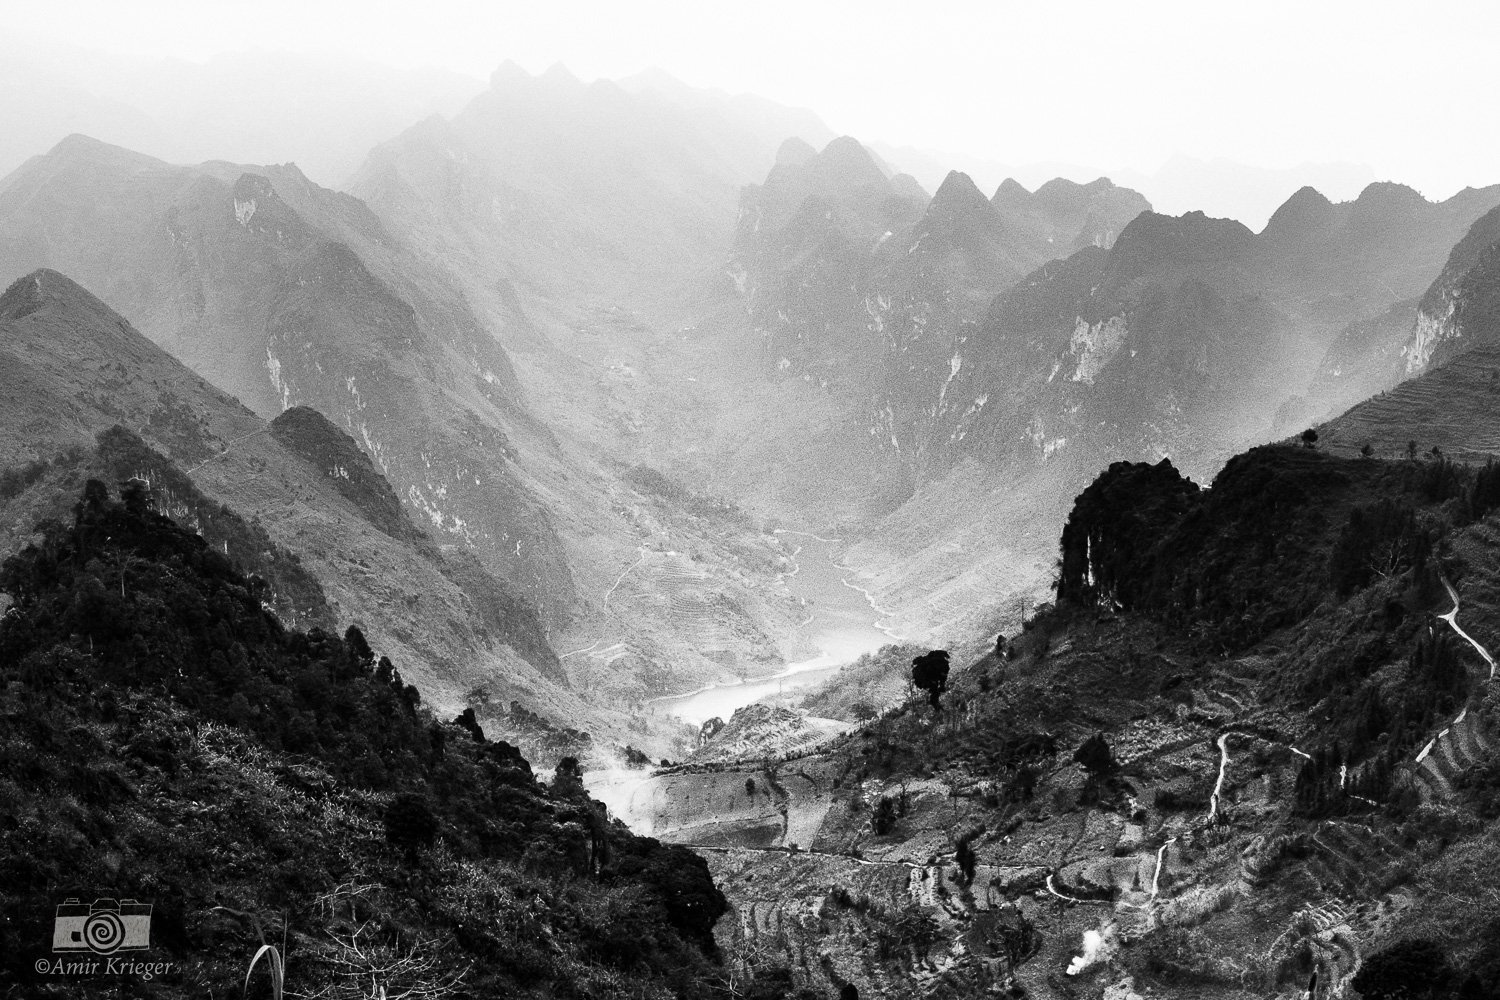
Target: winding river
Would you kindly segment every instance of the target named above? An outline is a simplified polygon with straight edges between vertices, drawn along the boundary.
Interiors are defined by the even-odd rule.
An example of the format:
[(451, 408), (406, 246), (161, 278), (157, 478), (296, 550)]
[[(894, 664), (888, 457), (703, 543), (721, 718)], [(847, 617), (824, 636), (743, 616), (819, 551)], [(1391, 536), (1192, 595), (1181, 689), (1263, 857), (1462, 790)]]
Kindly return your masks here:
[(805, 600), (808, 616), (799, 629), (804, 644), (818, 650), (815, 656), (789, 664), (773, 675), (711, 685), (692, 692), (653, 699), (648, 704), (698, 726), (712, 717), (727, 719), (736, 709), (779, 694), (811, 687), (833, 676), (840, 667), (901, 637), (879, 620), (889, 612), (878, 607), (869, 593), (852, 582), (852, 572), (838, 562), (842, 541), (779, 528), (776, 533), (792, 544), (794, 569), (780, 579), (793, 596)]

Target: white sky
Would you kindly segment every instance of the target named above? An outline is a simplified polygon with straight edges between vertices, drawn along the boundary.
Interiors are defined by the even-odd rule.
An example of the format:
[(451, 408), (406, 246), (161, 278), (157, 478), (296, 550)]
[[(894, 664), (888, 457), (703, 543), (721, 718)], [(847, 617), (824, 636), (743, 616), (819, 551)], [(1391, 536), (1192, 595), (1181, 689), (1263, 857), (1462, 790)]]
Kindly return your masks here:
[(483, 77), (507, 57), (536, 73), (560, 60), (582, 78), (623, 76), (654, 64), (694, 85), (750, 92), (815, 110), (837, 132), (1014, 163), (1049, 161), (1152, 172), (1174, 153), (1273, 167), (1336, 161), (1368, 165), (1380, 177), (1407, 182), (1435, 198), (1460, 187), (1500, 181), (1500, 135), (1495, 128), (1495, 53), (1500, 50), (1500, 4), (1467, 0), (1380, 2), (1102, 2), (1024, 2), (745, 0), (731, 4), (714, 0), (469, 2), (465, 0), (0, 0), (0, 21), (11, 34), (118, 52), (203, 60), (219, 52), (252, 49), (344, 52), (403, 67), (437, 66)]

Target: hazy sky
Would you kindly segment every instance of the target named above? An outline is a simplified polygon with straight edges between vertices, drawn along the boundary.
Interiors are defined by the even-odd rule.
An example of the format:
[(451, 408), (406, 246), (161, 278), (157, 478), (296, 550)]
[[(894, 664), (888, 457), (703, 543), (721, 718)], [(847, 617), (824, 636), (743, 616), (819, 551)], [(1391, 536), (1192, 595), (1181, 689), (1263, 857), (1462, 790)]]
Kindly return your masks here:
[(1409, 182), (1431, 197), (1500, 179), (1500, 138), (1493, 126), (1494, 54), (1500, 42), (1500, 4), (1443, 0), (1420, 2), (1098, 2), (818, 2), (814, 0), (602, 2), (466, 2), (462, 0), (51, 0), (45, 3), (0, 0), (0, 22), (23, 37), (55, 39), (102, 50), (203, 60), (218, 52), (257, 49), (345, 52), (404, 67), (442, 66), (482, 77), (508, 57), (535, 73), (560, 60), (582, 78), (617, 77), (656, 65), (692, 84), (754, 93), (816, 110), (835, 131), (1016, 163), (1046, 160), (1152, 172), (1176, 152), (1276, 168), (1329, 160), (1368, 165), (1377, 176)]

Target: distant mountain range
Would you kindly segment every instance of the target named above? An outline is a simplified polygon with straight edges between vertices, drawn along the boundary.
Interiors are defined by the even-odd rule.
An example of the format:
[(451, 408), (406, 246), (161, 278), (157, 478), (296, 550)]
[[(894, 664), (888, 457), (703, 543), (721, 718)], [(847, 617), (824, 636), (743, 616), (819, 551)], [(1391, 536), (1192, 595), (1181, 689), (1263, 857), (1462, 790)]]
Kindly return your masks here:
[(444, 70), (402, 70), (353, 58), (265, 51), (221, 54), (201, 63), (131, 56), (32, 42), (13, 45), (0, 72), (0, 177), (72, 133), (81, 133), (178, 163), (223, 159), (245, 162), (294, 162), (321, 185), (336, 186), (346, 181), (372, 146), (423, 117), (455, 111), (483, 87), (482, 80)]

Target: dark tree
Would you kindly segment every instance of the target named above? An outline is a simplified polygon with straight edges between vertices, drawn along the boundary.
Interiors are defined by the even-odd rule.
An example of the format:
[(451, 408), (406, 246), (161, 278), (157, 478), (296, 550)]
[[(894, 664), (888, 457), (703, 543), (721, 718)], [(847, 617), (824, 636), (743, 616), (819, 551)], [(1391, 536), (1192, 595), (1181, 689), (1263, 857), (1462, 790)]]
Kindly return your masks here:
[(895, 801), (883, 795), (878, 801), (872, 815), (871, 823), (874, 834), (883, 836), (888, 833), (894, 828), (897, 819)]
[(745, 784), (745, 789), (748, 796), (752, 796), (755, 794), (756, 784), (753, 777), (747, 777)]
[(352, 658), (366, 671), (372, 669), (374, 662), (374, 653), (362, 631), (355, 625), (351, 624), (346, 630), (344, 637), (344, 642)]
[(858, 722), (864, 722), (875, 718), (876, 714), (875, 710), (868, 702), (860, 701), (852, 705), (850, 709), (850, 713), (854, 720)]
[(940, 709), (940, 698), (946, 690), (950, 666), (950, 656), (946, 650), (932, 650), (913, 659), (912, 664), (912, 680), (915, 686), (927, 692), (929, 701), (934, 710)]
[(475, 742), (481, 743), (485, 742), (485, 735), (472, 707), (467, 707), (459, 716), (454, 719), (455, 724), (469, 733)]
[(581, 792), (583, 788), (583, 770), (577, 758), (573, 756), (565, 756), (559, 760), (556, 767), (552, 786), (555, 791), (564, 793)]
[(1089, 774), (1091, 790), (1096, 792), (1101, 781), (1115, 769), (1115, 762), (1110, 748), (1101, 732), (1097, 732), (1078, 748), (1073, 757), (1074, 761), (1082, 766)]
[(1401, 942), (1371, 956), (1363, 963), (1350, 985), (1368, 1000), (1431, 1000), (1448, 995), (1448, 990), (1452, 987), (1455, 974), (1440, 946), (1430, 940), (1419, 939)]
[(384, 818), (385, 835), (388, 842), (405, 850), (409, 864), (414, 863), (419, 849), (431, 846), (438, 832), (438, 821), (426, 799), (419, 794), (407, 792), (396, 795), (387, 808)]
[(977, 854), (973, 848), (969, 837), (963, 837), (957, 842), (955, 861), (963, 876), (965, 885), (972, 884), (977, 868)]
[(1413, 439), (1408, 441), (1407, 450), (1408, 459), (1413, 461), (1416, 459), (1418, 448), (1417, 442)]
[(859, 1000), (859, 992), (856, 986), (852, 983), (846, 983), (840, 988), (839, 1000)]
[(1309, 428), (1302, 432), (1300, 437), (1304, 447), (1311, 449), (1315, 447), (1319, 437), (1315, 429)]
[(1373, 446), (1367, 442), (1361, 447), (1360, 452), (1361, 457), (1365, 459), (1369, 459), (1373, 456), (1374, 452)]

